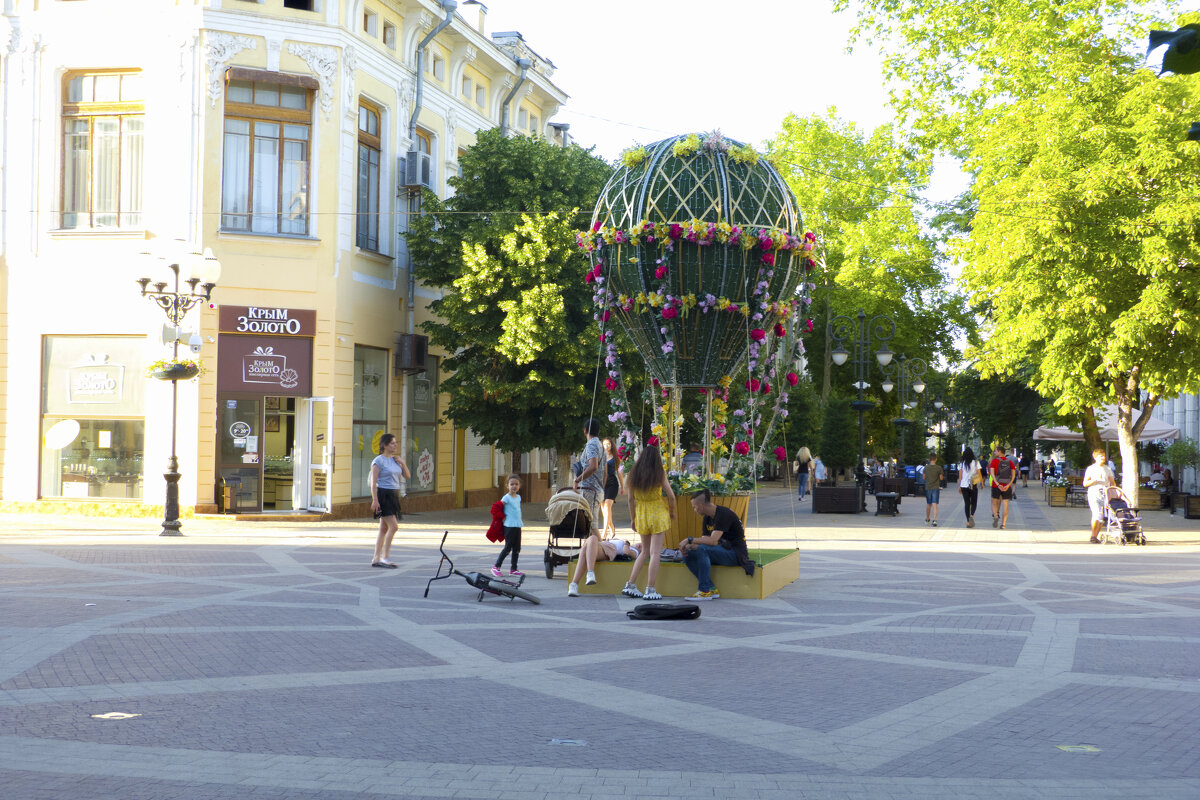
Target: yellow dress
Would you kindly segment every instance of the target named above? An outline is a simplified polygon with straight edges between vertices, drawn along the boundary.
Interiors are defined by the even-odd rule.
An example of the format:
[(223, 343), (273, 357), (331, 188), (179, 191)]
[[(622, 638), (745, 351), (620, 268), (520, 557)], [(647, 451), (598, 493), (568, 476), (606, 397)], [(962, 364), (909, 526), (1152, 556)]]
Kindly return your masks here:
[(637, 533), (643, 535), (650, 535), (667, 532), (671, 526), (669, 511), (666, 500), (663, 496), (661, 486), (656, 486), (651, 489), (640, 490), (632, 489), (635, 502), (634, 521)]

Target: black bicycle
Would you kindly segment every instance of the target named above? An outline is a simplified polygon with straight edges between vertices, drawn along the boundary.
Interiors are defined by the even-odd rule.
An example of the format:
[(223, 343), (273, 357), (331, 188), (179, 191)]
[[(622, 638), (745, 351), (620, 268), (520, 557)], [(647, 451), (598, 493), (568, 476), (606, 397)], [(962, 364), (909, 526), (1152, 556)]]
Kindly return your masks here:
[[(424, 595), (427, 599), (431, 584), (435, 581), (458, 575), (464, 578), (468, 584), (480, 591), (477, 599), (480, 603), (486, 593), (507, 597), (511, 600), (519, 597), (534, 604), (541, 604), (540, 598), (520, 588), (526, 576), (521, 576), (517, 582), (502, 579), (476, 572), (465, 573), (454, 568), (453, 562), (443, 549), (448, 534), (446, 530), (439, 546), (441, 556), (435, 576), (428, 581)], [(448, 571), (443, 575), (441, 571), (443, 564), (448, 564)]]

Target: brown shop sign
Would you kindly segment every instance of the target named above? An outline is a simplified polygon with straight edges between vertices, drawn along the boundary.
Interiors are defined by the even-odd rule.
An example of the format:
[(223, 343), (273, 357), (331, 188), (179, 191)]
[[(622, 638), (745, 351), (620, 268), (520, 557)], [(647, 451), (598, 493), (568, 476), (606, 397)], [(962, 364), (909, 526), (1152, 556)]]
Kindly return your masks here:
[(223, 306), (219, 307), (219, 331), (223, 333), (231, 333), (278, 336), (300, 336), (311, 337), (315, 335), (316, 325), (316, 311), (311, 309), (293, 309), (273, 307), (235, 306)]

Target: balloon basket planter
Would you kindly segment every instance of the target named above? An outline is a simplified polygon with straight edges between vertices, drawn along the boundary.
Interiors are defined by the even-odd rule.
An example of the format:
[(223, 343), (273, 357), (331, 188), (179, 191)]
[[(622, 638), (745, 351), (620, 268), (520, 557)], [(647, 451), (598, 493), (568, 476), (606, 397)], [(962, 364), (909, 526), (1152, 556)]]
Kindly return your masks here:
[[(749, 548), (750, 556), (758, 565), (753, 576), (746, 575), (743, 568), (736, 566), (712, 566), (711, 577), (723, 599), (765, 599), (799, 578), (800, 554), (799, 549), (763, 549)], [(655, 587), (668, 601), (674, 598), (685, 598), (697, 591), (697, 579), (683, 562), (661, 562)], [(596, 595), (619, 595), (631, 572), (632, 562), (599, 561), (595, 566), (597, 583), (589, 586), (581, 581), (578, 588), (581, 594)], [(643, 567), (638, 582), (640, 589), (646, 589), (646, 567)], [(573, 560), (568, 566), (569, 575), (573, 576), (576, 564)]]

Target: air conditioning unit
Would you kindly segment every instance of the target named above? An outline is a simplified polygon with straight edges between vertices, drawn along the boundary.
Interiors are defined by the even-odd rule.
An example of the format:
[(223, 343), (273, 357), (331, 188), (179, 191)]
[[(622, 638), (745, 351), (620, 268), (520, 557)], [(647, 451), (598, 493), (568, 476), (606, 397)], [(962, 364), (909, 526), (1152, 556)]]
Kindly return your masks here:
[(394, 360), (394, 377), (425, 372), (426, 366), (428, 343), (428, 337), (417, 334), (403, 334), (396, 341)]
[(402, 188), (427, 188), (432, 189), (432, 168), (431, 155), (414, 150), (406, 153), (402, 160), (401, 174), (402, 178)]

